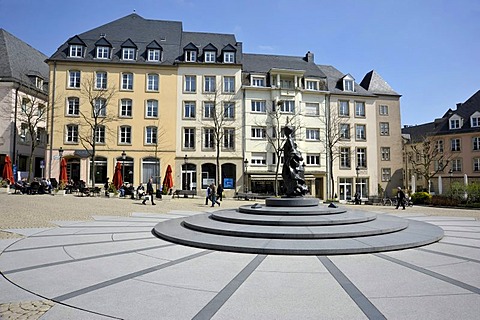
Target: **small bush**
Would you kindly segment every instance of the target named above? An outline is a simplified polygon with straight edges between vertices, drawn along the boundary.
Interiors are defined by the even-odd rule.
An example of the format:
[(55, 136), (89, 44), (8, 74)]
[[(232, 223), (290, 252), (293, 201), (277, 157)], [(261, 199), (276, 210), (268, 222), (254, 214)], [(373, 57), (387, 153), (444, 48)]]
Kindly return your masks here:
[(458, 206), (460, 203), (457, 198), (453, 198), (448, 196), (440, 195), (435, 195), (431, 197), (430, 204), (434, 206)]
[(429, 193), (425, 192), (417, 192), (412, 195), (412, 201), (415, 205), (420, 204), (429, 204), (432, 196)]

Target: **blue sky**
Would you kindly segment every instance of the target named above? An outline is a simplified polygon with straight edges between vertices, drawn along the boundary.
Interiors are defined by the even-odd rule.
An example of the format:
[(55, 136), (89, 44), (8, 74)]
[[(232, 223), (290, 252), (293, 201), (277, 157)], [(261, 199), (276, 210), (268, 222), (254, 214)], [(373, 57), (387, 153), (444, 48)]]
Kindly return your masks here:
[(350, 73), (359, 83), (368, 71), (375, 69), (401, 96), (402, 124), (419, 124), (432, 121), (441, 116), (450, 108), (454, 109), (457, 102), (463, 102), (480, 89), (480, 0), (341, 0), (239, 0), (235, 1), (225, 0), (144, 0), (140, 1), (106, 0), (95, 1), (21, 0), (0, 0), (0, 27), (49, 56), (70, 37), (127, 15), (134, 11), (146, 19), (183, 21), (184, 31), (227, 33), (234, 33), (238, 42), (243, 42), (244, 52), (301, 56), (310, 51), (315, 53), (315, 63), (335, 66), (343, 73)]

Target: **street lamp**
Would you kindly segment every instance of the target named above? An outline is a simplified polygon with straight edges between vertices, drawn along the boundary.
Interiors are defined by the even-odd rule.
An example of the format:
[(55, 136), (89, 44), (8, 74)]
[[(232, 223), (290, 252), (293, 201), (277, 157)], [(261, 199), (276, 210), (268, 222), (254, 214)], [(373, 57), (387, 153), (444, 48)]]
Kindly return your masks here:
[(357, 196), (358, 198), (360, 197), (359, 188), (359, 174), (360, 166), (357, 165), (356, 169), (355, 167), (356, 173), (356, 195), (355, 199), (357, 200)]
[(123, 181), (125, 181), (125, 172), (124, 165), (126, 157), (126, 155), (125, 151), (122, 151), (121, 158), (122, 156), (122, 173)]
[(185, 154), (184, 159), (185, 175), (185, 181), (184, 179), (185, 187), (182, 189), (186, 190), (189, 190), (189, 179), (187, 167), (188, 167), (188, 156), (189, 155)]
[(449, 184), (450, 192), (451, 194), (452, 184), (452, 177), (453, 171), (452, 167), (449, 171)]
[(58, 183), (61, 183), (61, 162), (63, 157), (63, 153), (64, 151), (62, 147), (60, 147), (58, 151), (59, 155), (59, 165), (60, 169), (59, 174), (59, 179)]
[(247, 173), (248, 163), (249, 163), (248, 159), (245, 159), (244, 162), (244, 191), (245, 193), (248, 192), (248, 178)]

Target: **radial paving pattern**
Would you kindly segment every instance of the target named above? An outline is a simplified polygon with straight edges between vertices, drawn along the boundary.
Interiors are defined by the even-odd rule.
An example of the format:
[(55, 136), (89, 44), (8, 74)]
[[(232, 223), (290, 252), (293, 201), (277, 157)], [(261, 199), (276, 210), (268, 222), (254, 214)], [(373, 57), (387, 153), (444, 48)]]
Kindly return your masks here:
[(373, 213), (349, 211), (337, 208), (332, 208), (312, 202), (311, 199), (295, 201), (278, 199), (267, 199), (266, 205), (241, 206), (238, 210), (225, 210), (184, 218), (175, 219), (159, 223), (154, 229), (155, 234), (164, 239), (175, 243), (216, 250), (250, 253), (303, 255), (368, 253), (395, 250), (416, 247), (432, 243), (443, 238), (443, 229), (430, 224), (387, 215), (377, 215)]

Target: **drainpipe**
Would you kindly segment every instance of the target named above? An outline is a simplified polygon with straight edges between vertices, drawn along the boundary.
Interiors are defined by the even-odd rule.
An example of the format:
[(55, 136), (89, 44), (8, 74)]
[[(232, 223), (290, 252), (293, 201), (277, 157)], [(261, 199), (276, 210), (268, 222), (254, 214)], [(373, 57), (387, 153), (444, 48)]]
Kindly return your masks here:
[(51, 178), (52, 172), (52, 164), (53, 158), (52, 160), (53, 152), (53, 148), (54, 118), (55, 97), (56, 77), (56, 62), (54, 62), (53, 84), (52, 93), (52, 99), (51, 104), (49, 103), (51, 110), (50, 132), (50, 137), (49, 156), (49, 178)]

